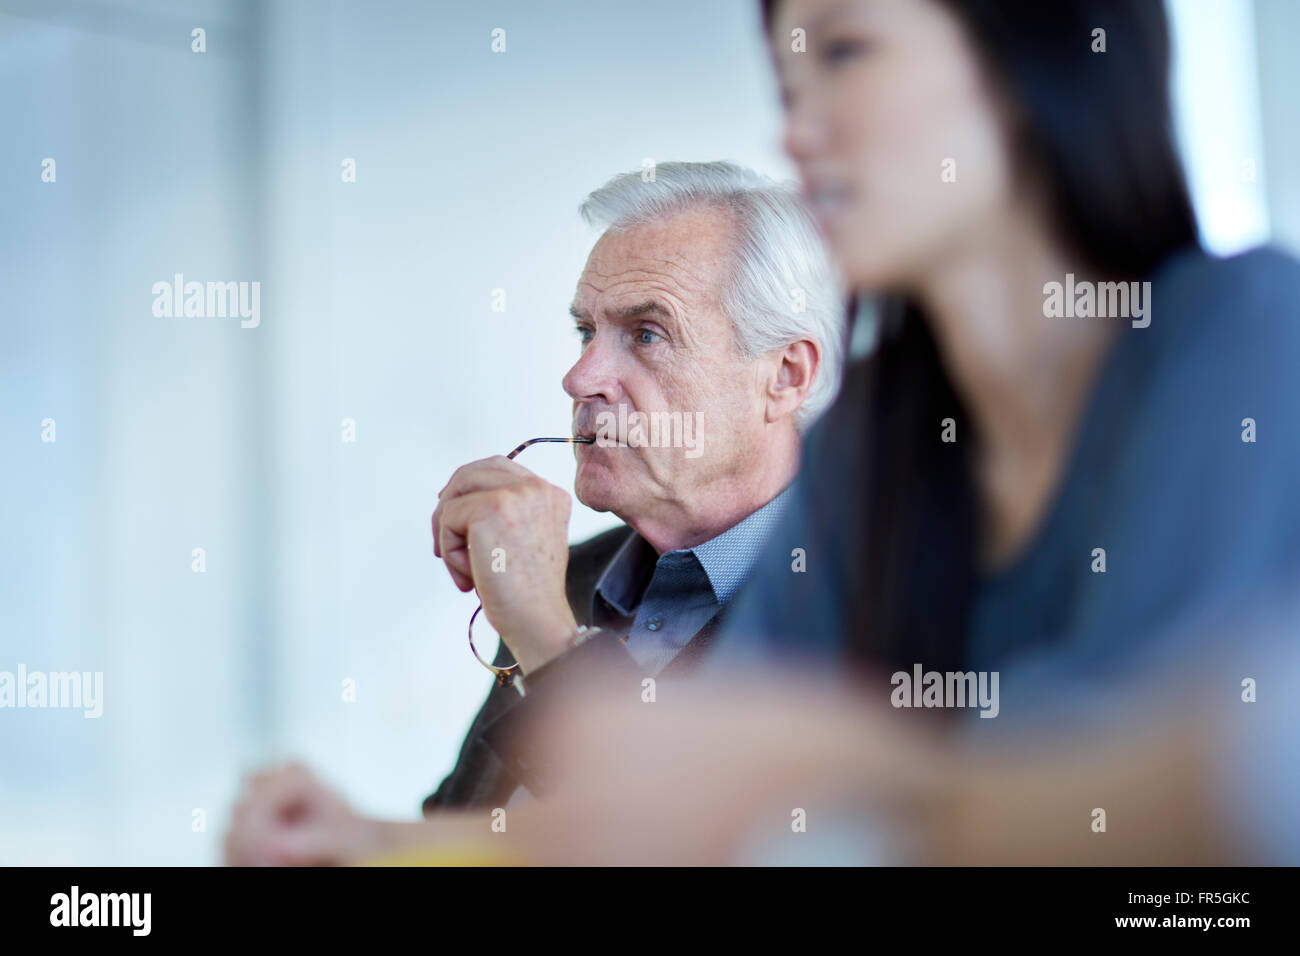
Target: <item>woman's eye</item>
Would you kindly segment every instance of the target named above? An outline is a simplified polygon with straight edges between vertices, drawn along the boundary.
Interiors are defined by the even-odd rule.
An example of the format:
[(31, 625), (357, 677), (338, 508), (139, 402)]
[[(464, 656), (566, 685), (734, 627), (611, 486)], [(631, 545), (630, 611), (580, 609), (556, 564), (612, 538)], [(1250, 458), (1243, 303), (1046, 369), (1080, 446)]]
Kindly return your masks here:
[(821, 51), (821, 58), (824, 63), (834, 66), (849, 62), (867, 51), (868, 46), (864, 41), (849, 39), (836, 39), (828, 42)]

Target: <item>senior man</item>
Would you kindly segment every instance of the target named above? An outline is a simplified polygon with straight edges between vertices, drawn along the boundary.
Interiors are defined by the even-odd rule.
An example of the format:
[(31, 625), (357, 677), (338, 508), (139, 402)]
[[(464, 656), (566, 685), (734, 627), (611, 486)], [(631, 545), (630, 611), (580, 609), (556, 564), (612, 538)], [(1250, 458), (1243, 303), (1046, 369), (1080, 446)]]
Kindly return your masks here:
[[(462, 745), (455, 767), (423, 805), (427, 815), (442, 808), (501, 807), (521, 787), (544, 792), (543, 769), (531, 764), (521, 731), (533, 717), (563, 702), (568, 687), (622, 672), (639, 695), (643, 679), (685, 674), (700, 659), (783, 506), (783, 493), (799, 469), (800, 434), (831, 401), (838, 387), (843, 347), (841, 296), (817, 235), (794, 191), (731, 163), (661, 163), (651, 179), (638, 172), (620, 175), (590, 195), (580, 209), (587, 223), (604, 228), (579, 279), (571, 309), (582, 353), (562, 381), (573, 402), (573, 434), (597, 440), (576, 446), (575, 496), (590, 508), (614, 513), (626, 524), (570, 548), (566, 539), (571, 497), (515, 462), (499, 456), (462, 466), (442, 490), (432, 521), (436, 550), (461, 591), (477, 588), (487, 619), (502, 637), (496, 665), (517, 661), (528, 693), (495, 682)], [(372, 831), (303, 771), (297, 768), (253, 778), (227, 846), (234, 862), (303, 862), (262, 852), (266, 845), (312, 847), (315, 861), (361, 855)], [(636, 426), (656, 414), (684, 427), (668, 440), (650, 441)], [(294, 824), (279, 824), (273, 809), (291, 800)], [(313, 820), (348, 837), (321, 837)], [(494, 556), (505, 558), (505, 573), (493, 572)]]

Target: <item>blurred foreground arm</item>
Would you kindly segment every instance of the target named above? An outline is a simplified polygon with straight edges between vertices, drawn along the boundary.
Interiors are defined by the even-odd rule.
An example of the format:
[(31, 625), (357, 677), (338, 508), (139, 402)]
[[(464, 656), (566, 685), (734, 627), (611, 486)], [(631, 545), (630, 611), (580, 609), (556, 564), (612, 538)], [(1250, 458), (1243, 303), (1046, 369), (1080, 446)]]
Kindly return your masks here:
[[(543, 803), (506, 812), (503, 808), (444, 814), (414, 824), (363, 820), (298, 767), (252, 778), (226, 846), (228, 863), (315, 864), (362, 862), (502, 862), (548, 864), (721, 864), (754, 861), (756, 850), (815, 864), (815, 841), (807, 837), (857, 819), (878, 832), (882, 855), (859, 861), (912, 864), (1225, 864), (1252, 861), (1236, 829), (1240, 823), (1215, 795), (1233, 738), (1183, 714), (1147, 723), (1143, 733), (1020, 742), (1015, 750), (953, 746), (894, 710), (864, 707), (860, 698), (827, 691), (824, 687), (786, 685), (724, 695), (681, 693), (652, 705), (604, 696), (552, 715), (537, 731), (537, 743), (556, 772), (554, 797)], [(1094, 808), (1106, 809), (1107, 831), (1092, 828)], [(791, 826), (801, 812), (807, 828)]]

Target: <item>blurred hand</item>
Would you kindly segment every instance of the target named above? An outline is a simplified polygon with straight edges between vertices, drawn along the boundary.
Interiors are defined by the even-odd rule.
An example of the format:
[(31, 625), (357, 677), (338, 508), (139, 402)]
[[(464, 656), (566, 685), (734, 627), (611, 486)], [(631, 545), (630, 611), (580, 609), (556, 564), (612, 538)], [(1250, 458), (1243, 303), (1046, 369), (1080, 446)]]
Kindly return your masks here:
[(476, 587), (489, 622), (498, 631), (525, 673), (532, 672), (564, 651), (578, 627), (564, 594), (568, 553), (568, 521), (572, 502), (568, 493), (501, 455), (461, 466), (439, 494), (439, 501), (431, 520), (436, 555), (443, 559), (455, 584), (464, 592)]
[(244, 791), (234, 809), (224, 846), (226, 866), (283, 866), (338, 865), (366, 860), (391, 848), (393, 824), (362, 817), (300, 765), (292, 763), (282, 768), (254, 774), (246, 778)]
[(933, 822), (948, 813), (951, 788), (933, 738), (892, 708), (864, 705), (862, 692), (847, 693), (792, 677), (771, 685), (743, 680), (727, 688), (678, 685), (661, 689), (657, 702), (644, 702), (639, 687), (607, 689), (552, 713), (532, 729), (533, 741), (554, 788), (544, 804), (513, 811), (510, 840), (521, 858), (553, 865), (721, 865), (743, 860), (751, 847), (801, 849), (804, 842), (791, 826), (793, 810), (804, 810), (810, 832), (825, 834), (835, 820), (872, 811), (890, 814), (889, 849), (914, 862), (929, 853), (929, 846), (914, 845), (916, 834), (931, 835)]

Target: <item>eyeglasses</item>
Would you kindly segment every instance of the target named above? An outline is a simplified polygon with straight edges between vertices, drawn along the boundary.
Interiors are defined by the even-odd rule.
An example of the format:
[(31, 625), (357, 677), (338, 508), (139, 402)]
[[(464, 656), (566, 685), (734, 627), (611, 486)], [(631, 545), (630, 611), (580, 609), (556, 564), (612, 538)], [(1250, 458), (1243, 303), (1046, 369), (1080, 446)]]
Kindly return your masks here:
[[(518, 672), (519, 664), (516, 662), (506, 667), (499, 667), (484, 659), (477, 651), (474, 644), (473, 631), (474, 622), (483, 608), (481, 601), (469, 620), (468, 631), (469, 647), (479, 663), (492, 672), (498, 683), (503, 686), (514, 686), (521, 696), (526, 694), (522, 678)], [(512, 460), (525, 449), (532, 445), (542, 443), (563, 443), (574, 444), (595, 442), (595, 437), (540, 437), (527, 440), (516, 447), (506, 457)]]

